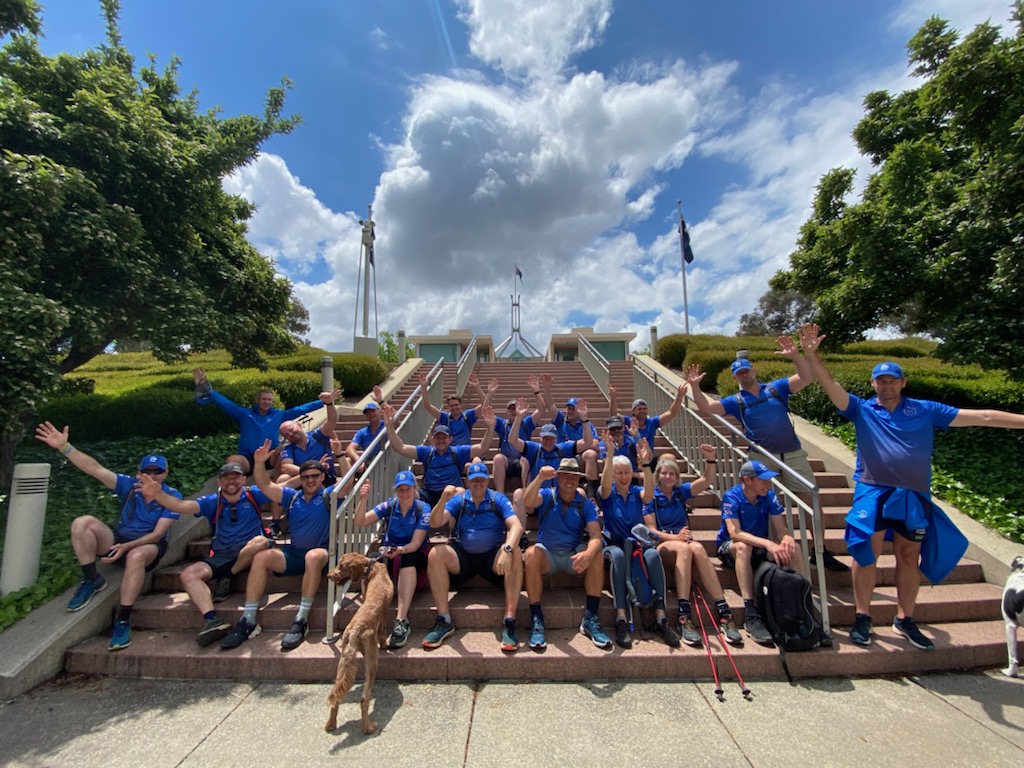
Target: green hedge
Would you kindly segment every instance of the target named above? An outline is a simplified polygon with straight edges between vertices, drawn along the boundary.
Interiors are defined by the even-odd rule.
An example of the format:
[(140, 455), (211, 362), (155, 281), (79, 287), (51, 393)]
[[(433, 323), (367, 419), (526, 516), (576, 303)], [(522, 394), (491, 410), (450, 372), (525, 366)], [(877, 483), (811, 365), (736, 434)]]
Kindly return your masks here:
[(655, 359), (664, 366), (675, 369), (680, 369), (686, 357), (689, 337), (684, 334), (672, 334), (657, 341)]

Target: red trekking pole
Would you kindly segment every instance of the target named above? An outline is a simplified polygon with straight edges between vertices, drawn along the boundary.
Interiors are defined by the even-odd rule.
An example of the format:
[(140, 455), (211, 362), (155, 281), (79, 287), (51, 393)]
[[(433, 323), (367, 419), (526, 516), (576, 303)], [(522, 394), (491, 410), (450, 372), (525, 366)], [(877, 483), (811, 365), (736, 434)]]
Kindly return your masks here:
[(720, 683), (716, 665), (713, 656), (702, 616), (700, 612), (698, 603), (694, 599), (693, 593), (691, 591), (691, 602), (697, 615), (704, 644), (711, 668), (715, 685), (715, 694), (719, 701), (724, 701), (724, 693)]
[[(743, 696), (749, 699), (751, 691), (744, 683), (737, 666), (732, 656), (731, 651), (727, 642), (722, 640), (721, 644), (734, 671)], [(716, 623), (709, 605), (704, 597), (702, 592), (698, 586), (694, 583), (693, 588), (709, 619), (714, 627)], [(695, 604), (695, 609), (700, 617), (700, 607)], [(703, 621), (701, 620), (702, 633), (703, 631)]]

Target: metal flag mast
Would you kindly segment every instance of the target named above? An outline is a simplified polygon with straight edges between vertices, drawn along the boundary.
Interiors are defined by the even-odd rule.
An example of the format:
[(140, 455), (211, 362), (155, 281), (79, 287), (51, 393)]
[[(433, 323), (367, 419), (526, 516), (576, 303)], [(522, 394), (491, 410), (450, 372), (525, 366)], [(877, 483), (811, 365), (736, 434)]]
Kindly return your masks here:
[[(516, 278), (522, 283), (523, 275), (517, 264), (513, 276), (513, 293), (511, 297), (511, 334), (495, 348), (495, 358), (500, 358), (507, 346), (515, 339), (522, 343), (531, 356), (538, 358), (543, 358), (543, 354), (534, 347), (522, 336), (520, 326), (520, 312), (519, 293)], [(519, 350), (517, 343), (513, 351)]]
[(689, 242), (689, 234), (682, 213), (681, 200), (677, 200), (678, 218), (678, 228), (680, 239), (681, 268), (683, 292), (684, 331), (688, 336), (690, 332), (689, 322), (687, 288), (686, 275), (686, 264), (693, 261), (693, 257)]
[(370, 273), (372, 268), (374, 277), (373, 281), (374, 319), (375, 331), (377, 325), (375, 267), (374, 255), (375, 223), (372, 218), (372, 204), (368, 206), (368, 218), (359, 220), (361, 228), (361, 255), (357, 280), (357, 285), (361, 282), (361, 296), (357, 294), (355, 327), (357, 326), (360, 301), (362, 305), (362, 336), (358, 334), (358, 329), (354, 327), (353, 351), (359, 353), (377, 357), (377, 335), (369, 336)]

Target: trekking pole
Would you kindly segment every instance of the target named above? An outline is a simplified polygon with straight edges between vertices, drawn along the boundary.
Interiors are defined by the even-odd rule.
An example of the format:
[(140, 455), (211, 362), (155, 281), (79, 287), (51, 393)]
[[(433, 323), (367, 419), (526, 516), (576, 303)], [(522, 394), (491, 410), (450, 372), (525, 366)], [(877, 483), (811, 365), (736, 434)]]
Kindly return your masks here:
[(691, 590), (691, 601), (696, 611), (704, 644), (711, 668), (715, 685), (715, 694), (719, 701), (724, 701), (724, 692), (721, 686), (715, 663), (708, 638), (703, 619), (700, 613), (699, 606), (695, 600)]
[[(744, 682), (733, 657), (727, 641), (723, 639), (721, 643), (725, 651), (727, 657), (734, 671), (743, 696), (749, 699), (751, 692)], [(694, 589), (699, 600), (713, 625), (715, 620), (708, 603), (699, 587), (694, 583)], [(700, 614), (700, 606), (695, 606), (699, 616)]]

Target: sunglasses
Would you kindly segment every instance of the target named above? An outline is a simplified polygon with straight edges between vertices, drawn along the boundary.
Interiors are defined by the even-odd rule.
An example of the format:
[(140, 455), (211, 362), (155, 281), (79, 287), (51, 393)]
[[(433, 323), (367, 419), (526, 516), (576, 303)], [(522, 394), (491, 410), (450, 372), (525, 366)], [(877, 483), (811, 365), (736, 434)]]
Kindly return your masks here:
[(322, 473), (317, 473), (313, 474), (303, 474), (299, 476), (303, 481), (312, 480), (318, 480), (322, 477)]
[(153, 476), (163, 474), (166, 470), (159, 469), (153, 468), (142, 469), (141, 472), (143, 474)]

